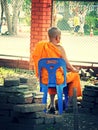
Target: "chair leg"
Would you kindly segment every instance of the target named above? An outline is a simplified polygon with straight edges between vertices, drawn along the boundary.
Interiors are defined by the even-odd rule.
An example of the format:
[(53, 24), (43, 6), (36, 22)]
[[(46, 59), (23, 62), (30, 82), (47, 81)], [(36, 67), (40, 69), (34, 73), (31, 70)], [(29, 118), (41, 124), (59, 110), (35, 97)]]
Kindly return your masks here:
[(43, 104), (47, 104), (47, 99), (48, 87), (42, 87), (42, 92), (44, 92), (43, 99), (42, 97), (42, 102)]
[(63, 95), (63, 91), (61, 87), (60, 86), (56, 86), (58, 99), (58, 106), (59, 114), (62, 114), (63, 112), (63, 97), (62, 99)]
[[(44, 86), (46, 87), (42, 87), (42, 92), (44, 92), (42, 100), (42, 104), (46, 104), (47, 106), (47, 99), (48, 87)], [(44, 111), (46, 114), (46, 107)]]
[(63, 112), (63, 103), (62, 94), (58, 94), (58, 104), (59, 114), (62, 114)]

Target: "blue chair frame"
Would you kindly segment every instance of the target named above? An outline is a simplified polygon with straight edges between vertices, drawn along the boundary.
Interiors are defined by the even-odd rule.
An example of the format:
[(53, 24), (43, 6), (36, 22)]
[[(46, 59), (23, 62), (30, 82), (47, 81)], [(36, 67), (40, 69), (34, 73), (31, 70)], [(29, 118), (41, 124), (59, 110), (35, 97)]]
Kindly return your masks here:
[[(57, 91), (58, 103), (58, 108), (59, 114), (62, 114), (63, 110), (63, 93), (65, 97), (64, 102), (65, 100), (65, 103), (66, 107), (65, 105), (66, 109), (68, 105), (68, 93), (66, 79), (66, 64), (64, 60), (65, 59), (59, 58), (43, 58), (39, 60), (38, 65), (39, 78), (40, 84), (40, 91), (43, 92), (44, 92), (43, 98), (42, 101), (43, 104), (47, 104), (47, 98), (48, 88), (53, 88), (55, 87)], [(63, 83), (58, 85), (56, 82), (56, 71), (58, 68), (62, 67), (64, 74), (64, 81)], [(46, 69), (48, 72), (48, 84), (46, 85), (41, 82), (41, 72), (42, 68), (46, 68)]]

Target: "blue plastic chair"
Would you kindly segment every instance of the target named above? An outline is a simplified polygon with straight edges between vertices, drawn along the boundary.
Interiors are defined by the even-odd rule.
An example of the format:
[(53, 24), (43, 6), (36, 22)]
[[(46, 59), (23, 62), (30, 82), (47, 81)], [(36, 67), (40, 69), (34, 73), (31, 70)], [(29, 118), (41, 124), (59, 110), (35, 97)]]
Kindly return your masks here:
[[(38, 68), (40, 83), (40, 91), (43, 92), (44, 92), (43, 98), (42, 101), (43, 104), (47, 104), (47, 98), (48, 88), (52, 88), (56, 87), (58, 100), (58, 108), (59, 114), (62, 114), (63, 110), (63, 93), (65, 96), (65, 103), (66, 107), (65, 105), (66, 109), (68, 105), (68, 94), (66, 80), (66, 64), (64, 60), (65, 59), (59, 58), (43, 58), (39, 60), (38, 64)], [(59, 67), (60, 68), (61, 66), (64, 72), (64, 81), (63, 83), (58, 85), (57, 83), (56, 85), (56, 71)], [(46, 69), (48, 72), (48, 84), (46, 85), (41, 82), (41, 72), (42, 68), (46, 68)]]

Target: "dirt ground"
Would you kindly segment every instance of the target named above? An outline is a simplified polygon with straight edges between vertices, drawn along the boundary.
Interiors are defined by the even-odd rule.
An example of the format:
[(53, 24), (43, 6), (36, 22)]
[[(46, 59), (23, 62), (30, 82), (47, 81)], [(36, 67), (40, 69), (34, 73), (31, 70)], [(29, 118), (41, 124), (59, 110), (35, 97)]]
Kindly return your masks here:
[(96, 115), (90, 114), (92, 113), (83, 112), (83, 109), (80, 113), (79, 111), (77, 115), (73, 115), (75, 114), (73, 112), (69, 113), (66, 113), (66, 111), (63, 115), (64, 119), (63, 125), (65, 126), (63, 127), (67, 129), (65, 130), (98, 130), (98, 114)]

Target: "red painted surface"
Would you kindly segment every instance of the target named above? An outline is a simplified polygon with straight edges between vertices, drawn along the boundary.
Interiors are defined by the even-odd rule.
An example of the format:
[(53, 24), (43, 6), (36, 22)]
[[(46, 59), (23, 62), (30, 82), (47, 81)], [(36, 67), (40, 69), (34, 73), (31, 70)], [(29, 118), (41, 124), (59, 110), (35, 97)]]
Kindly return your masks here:
[(0, 59), (0, 67), (3, 67), (1, 66), (5, 67), (14, 68), (27, 69), (28, 71), (29, 67), (29, 62), (27, 61), (22, 60), (18, 60), (4, 59)]
[(32, 0), (31, 16), (31, 28), (30, 43), (30, 64), (29, 69), (33, 69), (32, 53), (34, 48), (38, 41), (45, 40), (47, 40), (47, 31), (48, 29), (51, 25), (52, 7), (52, 0)]

